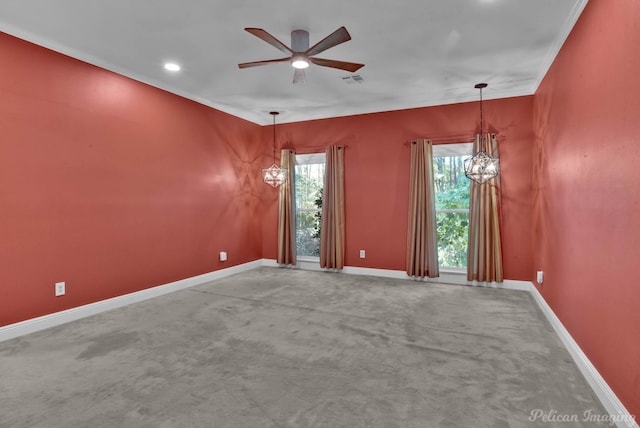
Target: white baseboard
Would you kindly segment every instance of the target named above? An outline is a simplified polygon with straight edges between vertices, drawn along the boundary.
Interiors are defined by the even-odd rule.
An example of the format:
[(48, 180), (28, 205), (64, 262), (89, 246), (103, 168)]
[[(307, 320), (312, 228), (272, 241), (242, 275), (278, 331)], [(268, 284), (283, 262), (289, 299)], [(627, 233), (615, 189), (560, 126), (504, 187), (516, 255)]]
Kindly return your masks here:
[[(138, 302), (195, 286), (263, 266), (280, 267), (274, 259), (261, 259), (158, 286), (67, 310), (0, 327), (0, 342), (52, 327)], [(424, 282), (444, 283), (458, 285), (485, 286), (530, 292), (532, 296), (572, 357), (581, 372), (603, 405), (618, 428), (640, 428), (632, 415), (627, 410), (554, 313), (532, 282), (511, 280), (506, 280), (500, 284), (481, 284), (466, 281), (466, 275), (452, 272), (443, 272), (440, 278), (425, 279)], [(411, 279), (404, 271), (346, 266), (341, 273), (356, 275), (364, 275), (400, 279)], [(296, 267), (301, 269), (323, 271), (316, 262), (299, 261)]]
[[(506, 280), (502, 283), (485, 283), (471, 282), (466, 280), (466, 272), (453, 272), (449, 271), (441, 272), (439, 278), (432, 278), (416, 279), (407, 275), (405, 271), (396, 270), (345, 266), (343, 270), (338, 272), (346, 274), (361, 275), (418, 281), (423, 282), (443, 283), (447, 284), (462, 285), (480, 286), (518, 290), (525, 291), (529, 291), (531, 283), (526, 281), (510, 280)], [(299, 260), (296, 266), (286, 266), (292, 268), (297, 268), (305, 270), (320, 271), (331, 271), (333, 270), (321, 268), (317, 261)], [(280, 267), (276, 260), (270, 259), (263, 259), (263, 266), (276, 267)]]
[(610, 422), (613, 422), (618, 428), (639, 428), (635, 416), (631, 415), (622, 403), (575, 341), (540, 293), (534, 284), (530, 283), (529, 291), (562, 342), (567, 349), (577, 366), (607, 411), (611, 418)]
[(248, 270), (254, 269), (263, 265), (262, 259), (196, 276), (112, 298), (58, 312), (0, 327), (0, 342), (4, 341), (90, 316), (103, 312), (163, 295), (169, 293), (188, 288)]

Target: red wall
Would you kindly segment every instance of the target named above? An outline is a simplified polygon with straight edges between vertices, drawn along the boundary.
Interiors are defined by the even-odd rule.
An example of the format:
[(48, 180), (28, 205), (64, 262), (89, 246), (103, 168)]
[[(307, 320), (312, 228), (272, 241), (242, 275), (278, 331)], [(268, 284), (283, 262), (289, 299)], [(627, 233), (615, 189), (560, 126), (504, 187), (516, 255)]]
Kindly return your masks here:
[(636, 0), (591, 0), (534, 97), (536, 144), (535, 152), (534, 237), (535, 269), (545, 271), (545, 282), (539, 288), (544, 297), (586, 354), (632, 414), (640, 415), (640, 290), (636, 276), (640, 259), (640, 103), (640, 57), (637, 53), (640, 45), (640, 3)]
[[(0, 130), (0, 326), (261, 258), (262, 225), (258, 215), (262, 187), (253, 165), (266, 159), (259, 126), (185, 99), (0, 33)], [(54, 298), (54, 282), (66, 281), (67, 295)], [(228, 251), (229, 261), (218, 262), (218, 251)]]
[[(327, 119), (277, 125), (278, 145), (294, 147), (298, 153), (322, 152), (328, 144), (348, 144), (345, 154), (346, 265), (384, 269), (405, 270), (405, 262), (408, 204), (410, 148), (403, 142), (422, 137), (433, 138), (472, 134), (479, 129), (479, 104), (475, 102), (451, 105)], [(503, 198), (504, 273), (507, 279), (531, 281), (532, 277), (531, 216), (533, 133), (532, 125), (533, 103), (532, 96), (497, 100), (484, 101), (485, 120), (491, 128), (499, 131)], [(269, 214), (264, 218), (264, 257), (275, 259), (277, 254), (277, 191), (272, 191)], [(366, 259), (359, 259), (359, 249), (366, 249)]]

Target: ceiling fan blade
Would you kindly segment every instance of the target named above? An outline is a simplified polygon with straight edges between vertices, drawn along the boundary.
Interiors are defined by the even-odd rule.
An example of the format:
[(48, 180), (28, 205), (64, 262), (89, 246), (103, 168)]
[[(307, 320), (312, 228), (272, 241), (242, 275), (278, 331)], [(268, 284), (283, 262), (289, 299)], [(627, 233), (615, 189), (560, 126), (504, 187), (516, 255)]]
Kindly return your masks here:
[(317, 54), (322, 52), (330, 48), (345, 42), (351, 40), (351, 37), (344, 26), (338, 29), (314, 45), (304, 53), (309, 56)]
[(292, 57), (285, 57), (287, 58), (283, 58), (268, 60), (250, 62), (238, 64), (238, 67), (242, 69), (245, 68), (260, 66), (276, 63), (290, 61)]
[(273, 46), (283, 52), (293, 54), (293, 52), (290, 48), (263, 29), (257, 28), (245, 28), (246, 31), (252, 34)]
[(299, 83), (303, 83), (307, 80), (306, 79), (305, 73), (303, 69), (295, 69), (294, 73), (293, 82), (295, 84)]
[(319, 58), (309, 57), (309, 60), (316, 65), (335, 68), (351, 72), (355, 72), (365, 65), (363, 64), (349, 62), (326, 59)]

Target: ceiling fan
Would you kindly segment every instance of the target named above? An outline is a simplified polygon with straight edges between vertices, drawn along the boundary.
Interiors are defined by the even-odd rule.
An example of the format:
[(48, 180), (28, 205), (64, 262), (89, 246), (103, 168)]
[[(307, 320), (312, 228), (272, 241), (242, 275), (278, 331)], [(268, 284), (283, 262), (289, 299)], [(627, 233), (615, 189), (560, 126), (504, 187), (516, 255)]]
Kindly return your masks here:
[(344, 26), (338, 29), (311, 47), (309, 47), (309, 33), (305, 30), (295, 30), (291, 32), (291, 49), (266, 31), (259, 28), (245, 28), (245, 30), (275, 47), (290, 56), (282, 58), (244, 63), (238, 64), (240, 69), (289, 61), (295, 69), (293, 80), (293, 84), (297, 83), (304, 82), (305, 78), (304, 69), (308, 67), (310, 63), (321, 66), (335, 68), (351, 72), (355, 72), (365, 65), (349, 62), (318, 58), (315, 55), (335, 46), (352, 39)]

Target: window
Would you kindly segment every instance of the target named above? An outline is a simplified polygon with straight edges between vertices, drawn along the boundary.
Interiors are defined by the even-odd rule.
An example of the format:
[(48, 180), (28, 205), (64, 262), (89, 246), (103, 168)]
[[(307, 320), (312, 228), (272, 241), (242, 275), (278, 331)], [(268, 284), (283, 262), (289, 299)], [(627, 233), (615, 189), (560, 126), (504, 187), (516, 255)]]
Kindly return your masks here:
[(462, 269), (467, 267), (467, 252), (470, 193), (470, 183), (464, 174), (464, 160), (472, 155), (473, 143), (462, 143), (459, 144), (433, 145), (434, 178), (438, 248), (438, 262), (440, 267)]
[(295, 178), (296, 238), (296, 252), (298, 257), (319, 257), (320, 235), (320, 220), (322, 208), (322, 191), (324, 182), (325, 158), (324, 152), (316, 154), (296, 155)]

